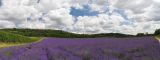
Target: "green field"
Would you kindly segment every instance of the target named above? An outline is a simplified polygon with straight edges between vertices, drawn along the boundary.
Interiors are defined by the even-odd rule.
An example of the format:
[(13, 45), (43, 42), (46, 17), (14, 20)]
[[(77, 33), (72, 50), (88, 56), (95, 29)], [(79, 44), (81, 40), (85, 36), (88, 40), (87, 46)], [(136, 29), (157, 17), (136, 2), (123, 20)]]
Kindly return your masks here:
[(160, 35), (158, 35), (154, 37), (158, 40), (159, 40), (160, 43)]
[(13, 46), (18, 45), (29, 43), (34, 42), (41, 40), (41, 38), (39, 37), (28, 37), (16, 34), (8, 33), (9, 32), (0, 31), (0, 48), (3, 47)]
[(159, 38), (160, 38), (160, 35), (155, 36)]

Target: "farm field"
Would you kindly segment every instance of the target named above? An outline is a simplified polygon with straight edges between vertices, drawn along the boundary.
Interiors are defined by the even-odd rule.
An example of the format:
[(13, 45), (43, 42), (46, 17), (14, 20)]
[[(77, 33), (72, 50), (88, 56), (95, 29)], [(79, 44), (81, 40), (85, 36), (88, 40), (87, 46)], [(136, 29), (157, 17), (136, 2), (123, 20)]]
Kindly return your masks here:
[(133, 37), (131, 38), (46, 38), (42, 41), (20, 46), (9, 47), (1, 49), (0, 50), (0, 60), (160, 60), (160, 45), (157, 39), (153, 37)]

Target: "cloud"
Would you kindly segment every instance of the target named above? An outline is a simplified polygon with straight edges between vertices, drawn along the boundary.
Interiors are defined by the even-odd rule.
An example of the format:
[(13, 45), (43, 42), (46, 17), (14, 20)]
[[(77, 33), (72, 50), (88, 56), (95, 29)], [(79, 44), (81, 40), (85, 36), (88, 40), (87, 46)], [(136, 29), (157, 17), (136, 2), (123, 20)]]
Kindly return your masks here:
[(15, 24), (9, 21), (6, 21), (0, 20), (0, 27), (3, 28), (14, 28), (15, 26)]
[[(78, 20), (75, 25), (76, 29), (77, 32), (84, 33), (90, 33), (88, 34), (97, 33), (105, 33), (116, 32), (117, 29), (118, 31), (117, 26), (118, 28), (121, 24), (121, 23), (125, 21), (126, 20), (119, 15), (120, 14), (115, 13), (114, 14), (109, 16), (110, 15), (104, 14), (100, 14), (97, 16), (91, 16), (93, 17), (87, 16), (81, 16), (77, 18)], [(82, 31), (79, 31), (80, 30)]]
[[(13, 27), (22, 28), (51, 29), (57, 29), (78, 33), (86, 33), (90, 34), (101, 33), (120, 33), (131, 34), (135, 34), (139, 32), (146, 32), (153, 33), (155, 29), (156, 29), (160, 28), (160, 15), (158, 14), (160, 11), (160, 4), (159, 0), (0, 0), (0, 28), (9, 28)], [(75, 13), (70, 13), (73, 12)]]

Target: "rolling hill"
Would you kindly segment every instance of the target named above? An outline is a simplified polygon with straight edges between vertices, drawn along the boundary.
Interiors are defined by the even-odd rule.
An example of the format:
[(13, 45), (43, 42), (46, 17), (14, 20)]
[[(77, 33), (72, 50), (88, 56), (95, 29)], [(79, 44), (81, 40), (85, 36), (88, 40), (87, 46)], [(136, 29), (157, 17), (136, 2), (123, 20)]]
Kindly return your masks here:
[(105, 37), (133, 37), (133, 35), (130, 35), (118, 33), (107, 33), (93, 34), (78, 34), (64, 31), (60, 30), (54, 30), (44, 29), (46, 30), (40, 29), (20, 29), (14, 28), (12, 29), (0, 29), (0, 31), (3, 31), (15, 34), (17, 34), (30, 37), (51, 37), (66, 38), (90, 38)]
[(36, 41), (38, 39), (33, 38), (35, 39), (31, 38), (17, 34), (7, 33), (9, 32), (0, 31), (0, 43), (27, 43)]

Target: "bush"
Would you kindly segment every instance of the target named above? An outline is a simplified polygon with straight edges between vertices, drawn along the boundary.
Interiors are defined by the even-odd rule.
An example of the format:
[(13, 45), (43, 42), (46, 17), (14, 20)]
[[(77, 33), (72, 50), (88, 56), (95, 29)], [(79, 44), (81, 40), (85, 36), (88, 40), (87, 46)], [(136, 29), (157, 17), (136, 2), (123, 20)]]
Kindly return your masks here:
[(160, 29), (157, 29), (154, 34), (155, 35), (160, 35)]

